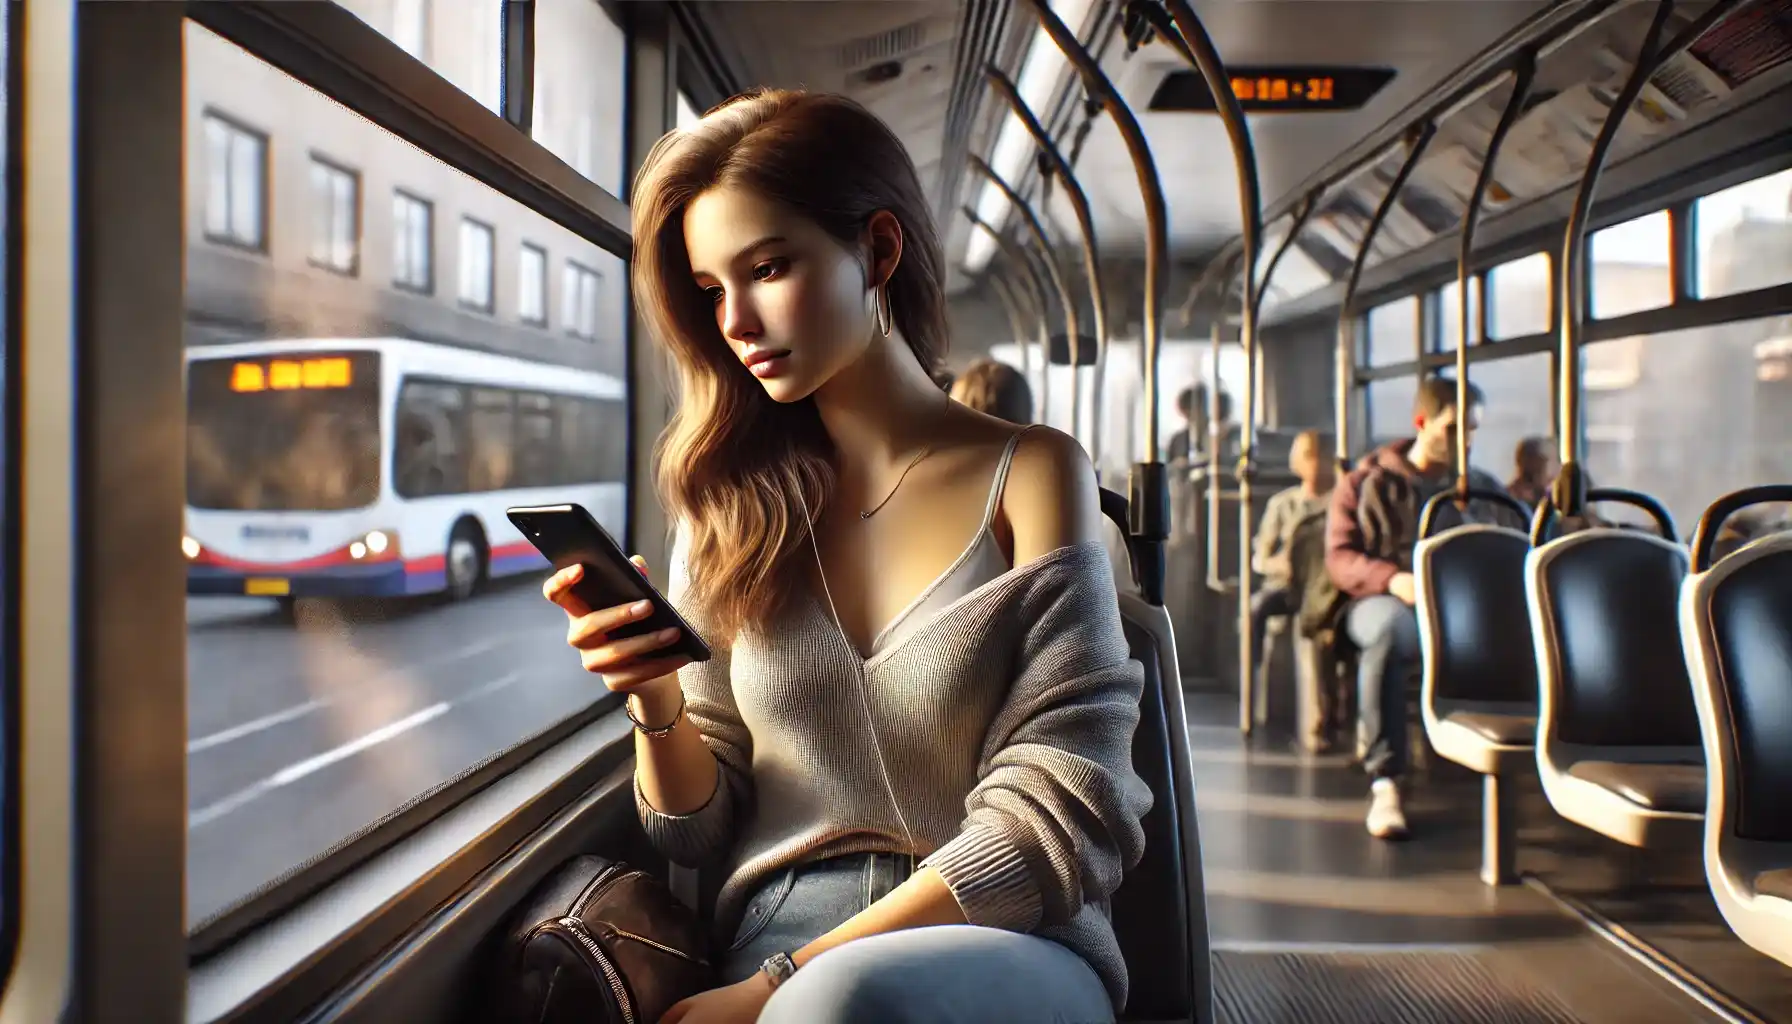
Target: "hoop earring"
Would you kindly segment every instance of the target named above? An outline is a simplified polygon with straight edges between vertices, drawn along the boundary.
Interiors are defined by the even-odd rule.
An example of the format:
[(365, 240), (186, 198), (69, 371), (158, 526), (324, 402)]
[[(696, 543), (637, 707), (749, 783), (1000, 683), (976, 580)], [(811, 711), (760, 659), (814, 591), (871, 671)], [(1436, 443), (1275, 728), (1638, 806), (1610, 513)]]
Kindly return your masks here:
[(880, 285), (874, 295), (874, 314), (879, 332), (885, 337), (890, 337), (893, 325), (893, 311), (888, 309), (888, 295), (886, 289)]

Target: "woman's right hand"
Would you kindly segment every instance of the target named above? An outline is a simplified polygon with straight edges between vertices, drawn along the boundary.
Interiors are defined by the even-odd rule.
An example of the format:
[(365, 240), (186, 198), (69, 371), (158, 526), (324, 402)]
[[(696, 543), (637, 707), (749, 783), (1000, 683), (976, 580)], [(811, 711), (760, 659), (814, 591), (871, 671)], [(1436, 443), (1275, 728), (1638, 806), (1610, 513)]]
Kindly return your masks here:
[[(619, 628), (648, 617), (653, 609), (650, 600), (593, 610), (571, 590), (584, 575), (584, 566), (576, 565), (555, 573), (543, 586), (544, 595), (567, 613), (569, 620), (567, 643), (580, 652), (583, 668), (600, 676), (607, 688), (613, 692), (628, 693), (646, 690), (650, 684), (670, 676), (692, 660), (684, 654), (655, 655), (677, 640), (680, 632), (676, 627), (632, 637), (613, 639), (608, 635)], [(630, 560), (645, 576), (647, 569), (645, 561), (637, 555)]]

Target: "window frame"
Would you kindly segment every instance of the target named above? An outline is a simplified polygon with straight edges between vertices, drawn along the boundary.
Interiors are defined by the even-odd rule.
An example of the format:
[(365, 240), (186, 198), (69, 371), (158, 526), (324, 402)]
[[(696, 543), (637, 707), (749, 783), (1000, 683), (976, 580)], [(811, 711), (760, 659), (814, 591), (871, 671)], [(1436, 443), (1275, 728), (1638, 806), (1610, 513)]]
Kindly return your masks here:
[[(315, 149), (309, 152), (306, 170), (307, 207), (310, 235), (307, 246), (307, 265), (344, 277), (355, 278), (360, 276), (364, 239), (364, 181), (360, 172)], [(321, 197), (317, 194), (315, 173), (320, 167), (328, 174), (346, 178), (353, 186), (350, 210), (350, 257), (347, 266), (340, 266), (329, 260), (319, 258), (317, 232), (319, 211), (317, 205)], [(334, 193), (329, 197), (332, 204), (332, 223), (334, 219)]]
[(436, 246), (435, 217), (436, 209), (433, 201), (403, 186), (394, 186), (394, 212), (401, 203), (421, 208), (424, 216), (423, 251), (424, 266), (421, 281), (405, 280), (398, 275), (399, 263), (397, 256), (401, 239), (407, 246), (410, 240), (401, 233), (401, 227), (394, 217), (394, 265), (392, 279), (393, 288), (422, 296), (434, 295), (436, 285), (436, 262), (434, 258)]
[[(497, 232), (495, 224), (484, 221), (470, 214), (463, 213), (459, 221), (457, 235), (457, 285), (456, 304), (460, 309), (490, 316), (496, 313), (497, 269)], [(485, 298), (482, 304), (471, 299), (467, 295), (469, 249), (467, 243), (469, 227), (484, 232), (486, 257), (485, 276)]]
[[(201, 132), (207, 122), (217, 121), (228, 132), (255, 140), (260, 147), (255, 186), (258, 194), (257, 237), (253, 242), (245, 241), (228, 232), (221, 233), (213, 231), (209, 222), (209, 188), (207, 192), (206, 209), (201, 216), (202, 237), (210, 243), (264, 256), (270, 251), (270, 221), (268, 200), (271, 189), (271, 142), (269, 134), (213, 105), (208, 105), (201, 111)], [(226, 182), (231, 182), (227, 154)], [(230, 219), (227, 209), (226, 222)]]

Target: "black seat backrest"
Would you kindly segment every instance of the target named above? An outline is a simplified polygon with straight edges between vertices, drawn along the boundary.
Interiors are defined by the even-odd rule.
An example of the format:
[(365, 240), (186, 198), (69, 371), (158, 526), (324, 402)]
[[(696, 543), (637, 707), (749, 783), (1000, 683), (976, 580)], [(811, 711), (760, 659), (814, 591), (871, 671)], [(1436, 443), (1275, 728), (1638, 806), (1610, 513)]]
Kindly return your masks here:
[[(1128, 970), (1129, 986), (1125, 1019), (1197, 1020), (1191, 966), (1188, 877), (1173, 756), (1174, 751), (1158, 639), (1149, 628), (1122, 615), (1122, 626), (1132, 657), (1143, 665), (1144, 682), (1139, 720), (1132, 747), (1133, 767), (1152, 792), (1153, 804), (1141, 821), (1145, 842), (1142, 860), (1126, 875), (1110, 902), (1111, 919)], [(1101, 492), (1101, 511), (1127, 536), (1128, 503), (1123, 496), (1104, 488)], [(1138, 567), (1129, 543), (1129, 564)]]
[(1553, 633), (1552, 658), (1555, 665), (1554, 732), (1563, 742), (1604, 746), (1701, 746), (1702, 742), (1678, 624), (1678, 594), (1690, 564), (1686, 550), (1644, 533), (1614, 530), (1582, 533), (1555, 542), (1543, 570), (1543, 609)]
[(1734, 728), (1738, 803), (1733, 815), (1735, 834), (1745, 839), (1792, 843), (1792, 549), (1781, 549), (1750, 560), (1716, 582), (1710, 595), (1709, 615), (1721, 690)]
[(1144, 665), (1145, 683), (1132, 753), (1134, 769), (1154, 794), (1152, 807), (1142, 820), (1145, 842), (1142, 859), (1126, 876), (1111, 900), (1111, 919), (1128, 968), (1129, 988), (1126, 1017), (1137, 1019), (1191, 1019), (1192, 1007), (1187, 909), (1189, 897), (1181, 836), (1180, 810), (1171, 764), (1172, 750), (1155, 637), (1141, 625), (1123, 619), (1123, 627), (1134, 657)]
[(1536, 704), (1538, 697), (1537, 669), (1525, 591), (1525, 560), (1529, 551), (1528, 537), (1515, 531), (1471, 527), (1438, 536), (1426, 552), (1430, 644), (1424, 653), (1438, 699)]

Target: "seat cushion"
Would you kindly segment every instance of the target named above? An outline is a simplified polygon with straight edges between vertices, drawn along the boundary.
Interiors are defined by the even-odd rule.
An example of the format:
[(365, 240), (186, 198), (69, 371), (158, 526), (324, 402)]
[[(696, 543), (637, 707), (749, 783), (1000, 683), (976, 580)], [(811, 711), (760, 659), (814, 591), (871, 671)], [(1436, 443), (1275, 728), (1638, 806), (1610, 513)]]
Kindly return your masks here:
[(1681, 764), (1646, 764), (1597, 761), (1580, 761), (1569, 767), (1567, 775), (1604, 788), (1645, 809), (1689, 813), (1703, 813), (1706, 805), (1706, 784), (1704, 766)]
[(1460, 726), (1493, 743), (1510, 746), (1521, 746), (1534, 744), (1537, 719), (1535, 715), (1513, 715), (1492, 713), (1456, 711), (1445, 715), (1443, 721)]
[(1757, 894), (1792, 902), (1792, 868), (1783, 868), (1758, 874), (1754, 881), (1754, 887)]

